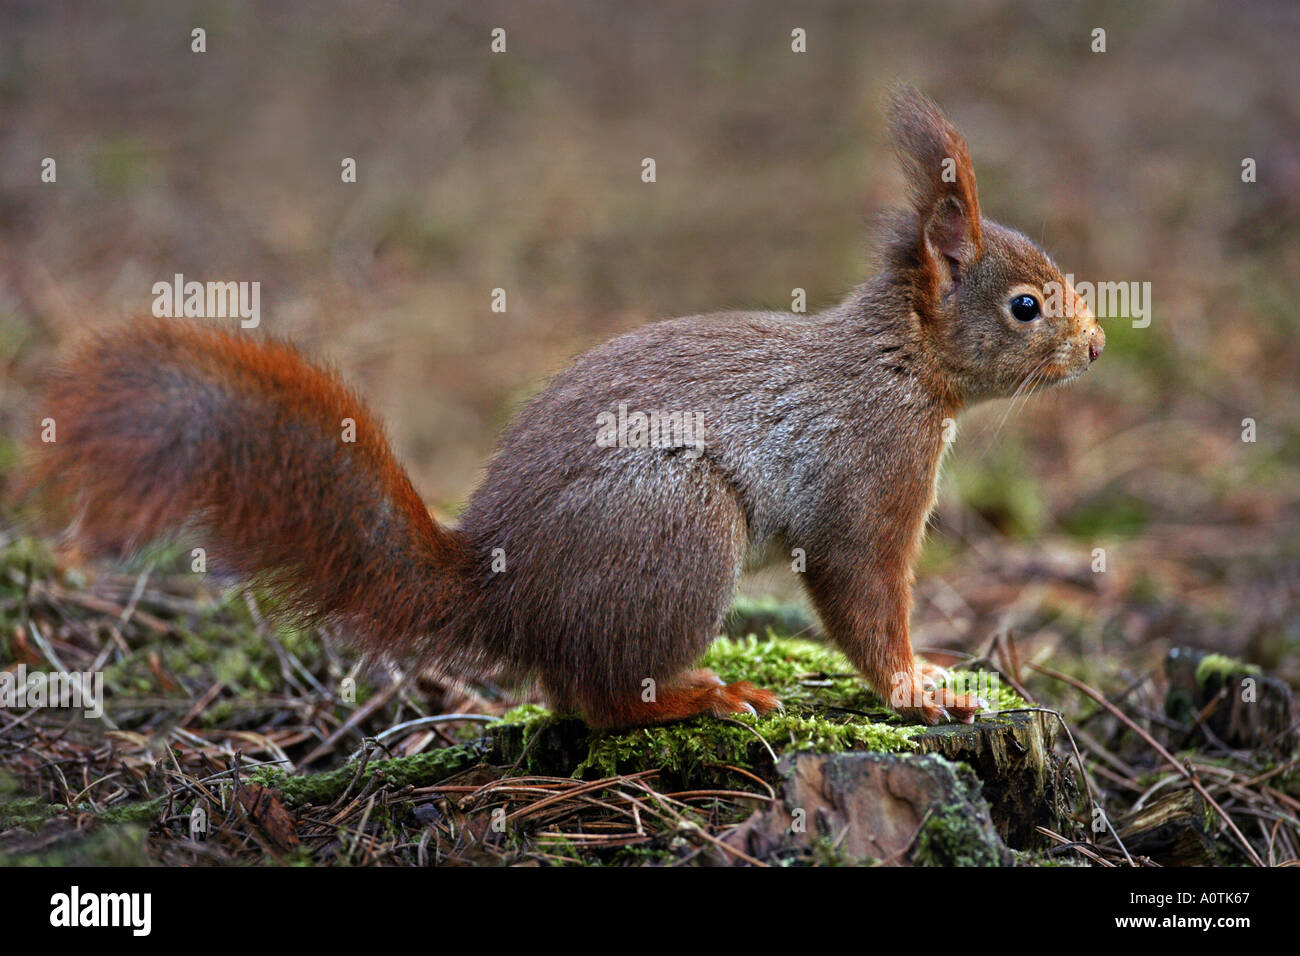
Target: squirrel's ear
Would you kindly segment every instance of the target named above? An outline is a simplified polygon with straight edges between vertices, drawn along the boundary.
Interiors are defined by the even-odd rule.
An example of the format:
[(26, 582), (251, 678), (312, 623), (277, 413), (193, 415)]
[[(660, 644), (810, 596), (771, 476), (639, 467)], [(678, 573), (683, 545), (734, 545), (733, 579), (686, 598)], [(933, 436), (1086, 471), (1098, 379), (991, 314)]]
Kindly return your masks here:
[(929, 98), (909, 87), (899, 87), (892, 92), (889, 107), (890, 132), (906, 177), (912, 205), (916, 215), (920, 242), (936, 287), (945, 292), (950, 290), (960, 278), (961, 270), (978, 255), (982, 246), (979, 206), (974, 173), (965, 140)]

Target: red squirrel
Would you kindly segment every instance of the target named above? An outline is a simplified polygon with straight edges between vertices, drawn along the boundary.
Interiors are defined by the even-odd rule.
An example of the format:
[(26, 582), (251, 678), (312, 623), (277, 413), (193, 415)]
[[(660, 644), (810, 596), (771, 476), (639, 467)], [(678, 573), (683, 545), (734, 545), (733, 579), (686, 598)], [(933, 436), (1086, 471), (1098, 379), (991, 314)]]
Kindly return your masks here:
[[(366, 649), (463, 677), (538, 682), (551, 705), (603, 729), (655, 724), (706, 714), (763, 713), (780, 704), (772, 692), (692, 668), (720, 629), (747, 561), (772, 553), (798, 556), (802, 580), (827, 632), (874, 689), (908, 718), (972, 720), (984, 702), (934, 685), (935, 668), (914, 656), (909, 639), (912, 567), (935, 496), (938, 467), (958, 411), (975, 401), (1069, 383), (1101, 354), (1104, 332), (1047, 255), (1018, 232), (981, 218), (968, 146), (931, 100), (907, 88), (892, 97), (889, 125), (909, 186), (910, 206), (890, 223), (876, 276), (818, 315), (736, 312), (665, 320), (614, 339), (581, 356), (517, 415), (455, 529), (434, 521), (361, 400), (335, 374), (309, 363), (288, 344), (161, 319), (91, 336), (54, 371), (46, 405), (58, 439), (40, 449), (34, 477), (47, 493), (76, 507), (75, 533), (93, 550), (126, 549), (187, 525), (234, 570), (270, 583), (299, 619), (337, 622)], [(697, 423), (689, 441), (646, 442), (645, 418), (652, 412), (673, 425)], [(1053, 282), (1068, 308), (1046, 309)]]

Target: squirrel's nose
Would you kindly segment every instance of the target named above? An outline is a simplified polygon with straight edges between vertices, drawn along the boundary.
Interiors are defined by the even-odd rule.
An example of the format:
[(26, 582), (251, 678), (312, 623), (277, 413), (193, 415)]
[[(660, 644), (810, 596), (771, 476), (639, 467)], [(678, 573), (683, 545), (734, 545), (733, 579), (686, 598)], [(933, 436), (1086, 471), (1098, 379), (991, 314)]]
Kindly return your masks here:
[(1095, 361), (1101, 354), (1105, 345), (1105, 335), (1103, 329), (1097, 328), (1089, 343), (1089, 359), (1090, 363)]

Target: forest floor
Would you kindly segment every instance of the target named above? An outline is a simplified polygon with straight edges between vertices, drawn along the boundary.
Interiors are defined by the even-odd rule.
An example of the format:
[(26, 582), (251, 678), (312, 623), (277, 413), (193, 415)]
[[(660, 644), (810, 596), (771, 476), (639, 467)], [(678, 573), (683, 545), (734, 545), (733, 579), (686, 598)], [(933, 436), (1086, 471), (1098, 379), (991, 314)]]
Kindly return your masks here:
[[(362, 662), (331, 635), (272, 624), (266, 598), (248, 587), (215, 588), (162, 550), (141, 558), (131, 574), (58, 567), (46, 545), (25, 537), (8, 543), (0, 569), (0, 657), (10, 675), (57, 671), (102, 673), (103, 718), (70, 708), (0, 707), (0, 862), (312, 865), (820, 863), (880, 862), (815, 829), (806, 840), (744, 843), (735, 834), (784, 800), (782, 772), (794, 753), (868, 752), (906, 756), (927, 747), (927, 728), (904, 724), (861, 686), (840, 653), (818, 641), (816, 623), (798, 603), (741, 599), (729, 638), (720, 638), (705, 661), (727, 680), (747, 679), (779, 690), (786, 710), (760, 718), (704, 719), (626, 734), (593, 733), (503, 689), (441, 682)], [(1026, 623), (965, 651), (932, 649), (930, 656), (993, 688), (993, 713), (963, 731), (991, 735), (1026, 708), (1049, 710), (1044, 807), (1002, 808), (1005, 767), (968, 748), (955, 756), (976, 765), (1001, 836), (952, 840), (926, 815), (890, 862), (1139, 865), (1212, 862), (1275, 865), (1300, 859), (1300, 758), (1287, 683), (1219, 653), (1179, 668), (1191, 652), (1182, 641), (1223, 623), (1158, 594), (1158, 564), (1116, 595), (1110, 578), (1059, 554), (1010, 559), (1001, 569), (931, 578), (920, 588), (919, 633), (929, 632), (941, 599), (950, 625), (1019, 608)], [(1168, 637), (1116, 652), (1135, 613), (1162, 622)], [(1156, 814), (1162, 831), (1149, 833), (1138, 810)], [(1243, 703), (1242, 679), (1256, 687), (1256, 699)]]

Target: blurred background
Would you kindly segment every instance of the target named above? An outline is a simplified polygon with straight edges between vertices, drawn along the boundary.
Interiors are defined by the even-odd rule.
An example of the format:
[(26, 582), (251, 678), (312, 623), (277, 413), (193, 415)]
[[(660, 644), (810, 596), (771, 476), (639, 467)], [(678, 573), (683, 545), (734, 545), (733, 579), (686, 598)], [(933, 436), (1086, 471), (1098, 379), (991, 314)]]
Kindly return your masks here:
[[(737, 307), (789, 309), (792, 288), (806, 288), (810, 310), (830, 306), (871, 273), (872, 223), (900, 198), (901, 180), (885, 141), (880, 99), (891, 82), (908, 80), (934, 96), (969, 139), (985, 215), (1023, 230), (1078, 279), (1151, 283), (1150, 327), (1109, 318), (1105, 357), (1072, 389), (975, 409), (964, 418), (919, 576), (915, 643), (977, 650), (996, 632), (1012, 632), (1031, 654), (1143, 674), (1174, 641), (1237, 653), (1300, 680), (1299, 360), (1300, 190), (1300, 8), (1293, 2), (1053, 5), (977, 0), (950, 3), (622, 2), (137, 2), (107, 4), (3, 3), (0, 58), (0, 467), (8, 479), (40, 413), (34, 394), (60, 345), (86, 328), (148, 315), (160, 279), (261, 281), (263, 329), (332, 362), (370, 399), (427, 502), (448, 517), (464, 504), (512, 411), (573, 356), (605, 339), (663, 317)], [(746, 583), (750, 594), (798, 599), (794, 576), (778, 568)], [(342, 158), (357, 160), (357, 183), (340, 182)], [(40, 182), (43, 158), (57, 160), (57, 184)], [(640, 181), (642, 157), (656, 159), (657, 183)], [(193, 28), (205, 28), (207, 53), (190, 52)], [(506, 53), (489, 51), (494, 27), (506, 29)], [(492, 289), (506, 289), (507, 312), (491, 311)], [(791, 52), (793, 29), (806, 30), (806, 53)], [(1255, 159), (1258, 181), (1242, 182), (1243, 159)], [(1105, 53), (1092, 52), (1094, 29), (1105, 29)], [(1256, 442), (1242, 441), (1245, 418), (1256, 421)], [(1105, 549), (1106, 572), (1093, 573), (1095, 548)]]

